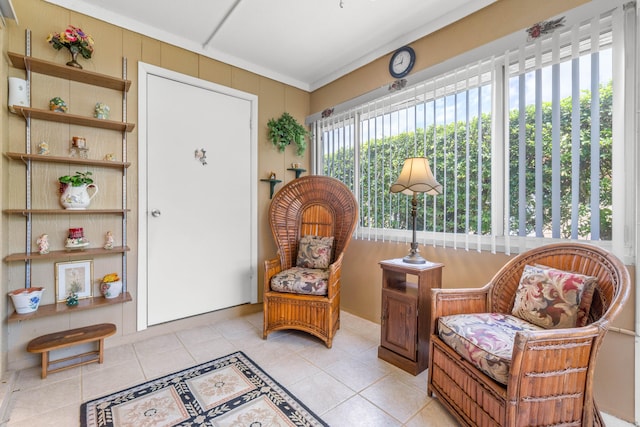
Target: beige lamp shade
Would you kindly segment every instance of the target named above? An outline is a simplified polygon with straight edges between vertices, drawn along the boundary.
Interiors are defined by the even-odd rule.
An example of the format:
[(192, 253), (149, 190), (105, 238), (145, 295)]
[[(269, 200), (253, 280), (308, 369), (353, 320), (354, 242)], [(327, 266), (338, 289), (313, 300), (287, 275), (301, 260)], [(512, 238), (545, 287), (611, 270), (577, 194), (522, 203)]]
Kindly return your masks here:
[(408, 195), (412, 195), (415, 193), (426, 193), (432, 195), (436, 195), (442, 193), (442, 185), (436, 181), (433, 175), (427, 157), (413, 157), (405, 160), (402, 170), (395, 183), (391, 185), (390, 190), (393, 194), (401, 192)]

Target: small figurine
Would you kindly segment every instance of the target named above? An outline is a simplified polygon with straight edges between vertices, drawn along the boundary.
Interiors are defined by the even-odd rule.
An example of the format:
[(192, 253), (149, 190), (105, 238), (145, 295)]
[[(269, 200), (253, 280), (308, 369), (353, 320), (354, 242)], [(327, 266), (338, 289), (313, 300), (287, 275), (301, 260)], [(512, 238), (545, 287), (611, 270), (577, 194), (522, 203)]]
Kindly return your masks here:
[(49, 246), (48, 235), (46, 234), (42, 234), (37, 240), (37, 242), (39, 250), (39, 254), (43, 255), (49, 253)]
[(38, 154), (41, 155), (47, 155), (50, 153), (49, 148), (49, 146), (47, 142), (44, 141), (39, 144), (38, 145)]
[(274, 180), (276, 179), (276, 174), (275, 172), (271, 172), (269, 178), (269, 179)]
[(83, 159), (88, 159), (88, 151), (89, 149), (86, 144), (86, 138), (82, 137), (74, 136), (71, 143), (70, 153), (73, 158), (77, 156)]
[(49, 102), (49, 109), (52, 111), (57, 112), (66, 113), (68, 109), (67, 105), (63, 99), (59, 97), (53, 97)]
[(107, 231), (105, 236), (105, 240), (104, 249), (110, 250), (113, 249), (114, 245), (114, 239), (113, 235), (111, 231)]
[(100, 119), (108, 119), (110, 114), (110, 107), (104, 103), (103, 102), (100, 102), (96, 103), (95, 108), (94, 117)]
[(115, 161), (115, 154), (113, 153), (109, 153), (105, 155), (104, 160), (111, 161)]

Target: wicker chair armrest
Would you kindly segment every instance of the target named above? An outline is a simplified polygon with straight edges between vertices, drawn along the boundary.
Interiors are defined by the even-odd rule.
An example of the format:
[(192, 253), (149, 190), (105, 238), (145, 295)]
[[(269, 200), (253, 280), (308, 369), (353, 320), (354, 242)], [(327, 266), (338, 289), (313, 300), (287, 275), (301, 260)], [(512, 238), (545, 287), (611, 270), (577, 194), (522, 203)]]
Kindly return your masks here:
[(264, 263), (265, 268), (264, 281), (264, 292), (268, 292), (271, 290), (270, 283), (273, 276), (281, 272), (282, 268), (280, 258), (275, 258), (270, 260), (266, 260)]
[(332, 264), (330, 264), (328, 268), (329, 272), (328, 284), (327, 297), (330, 299), (339, 294), (341, 283), (341, 268), (343, 260), (343, 253), (341, 253)]
[[(519, 394), (518, 398), (525, 396), (533, 396), (537, 399), (553, 399), (559, 396), (585, 393), (587, 387), (591, 387), (591, 380), (600, 341), (606, 330), (596, 323), (584, 327), (563, 329), (549, 329), (537, 331), (523, 331), (516, 334), (512, 356), (512, 362), (509, 374), (507, 391)], [(507, 396), (507, 402), (511, 399), (516, 396)], [(558, 378), (565, 378), (560, 382)]]
[(437, 288), (431, 289), (431, 313), (430, 334), (436, 333), (437, 319), (442, 316), (458, 314), (477, 313), (486, 312), (488, 305), (488, 286), (483, 288), (457, 289), (445, 289)]

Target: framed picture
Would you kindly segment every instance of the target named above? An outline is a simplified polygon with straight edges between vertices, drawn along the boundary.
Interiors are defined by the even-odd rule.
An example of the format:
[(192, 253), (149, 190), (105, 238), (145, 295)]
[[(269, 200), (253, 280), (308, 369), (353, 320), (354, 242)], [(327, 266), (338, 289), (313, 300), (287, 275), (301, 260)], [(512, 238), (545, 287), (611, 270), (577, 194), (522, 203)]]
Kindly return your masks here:
[(55, 263), (55, 275), (56, 297), (57, 302), (64, 302), (71, 293), (76, 293), (79, 299), (84, 298), (92, 297), (93, 265), (93, 260), (79, 260), (77, 261)]

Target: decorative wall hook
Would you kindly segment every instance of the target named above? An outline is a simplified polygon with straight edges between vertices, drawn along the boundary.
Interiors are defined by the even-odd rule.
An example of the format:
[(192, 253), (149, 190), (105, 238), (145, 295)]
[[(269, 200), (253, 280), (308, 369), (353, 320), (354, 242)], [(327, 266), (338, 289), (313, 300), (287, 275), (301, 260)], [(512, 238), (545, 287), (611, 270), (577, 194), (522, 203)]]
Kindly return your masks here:
[(200, 149), (196, 149), (195, 152), (195, 159), (200, 161), (203, 166), (206, 165), (207, 165), (206, 156), (206, 152), (204, 148)]
[(404, 79), (395, 80), (395, 81), (389, 85), (388, 90), (391, 92), (397, 91), (403, 89), (406, 85), (408, 80)]
[(556, 29), (560, 27), (564, 26), (565, 17), (564, 16), (554, 20), (544, 21), (539, 22), (535, 24), (526, 30), (528, 37), (528, 41), (534, 40), (546, 34), (552, 33)]
[(328, 108), (324, 110), (323, 109), (321, 116), (322, 118), (326, 118), (331, 116), (333, 114), (334, 110), (334, 108)]

